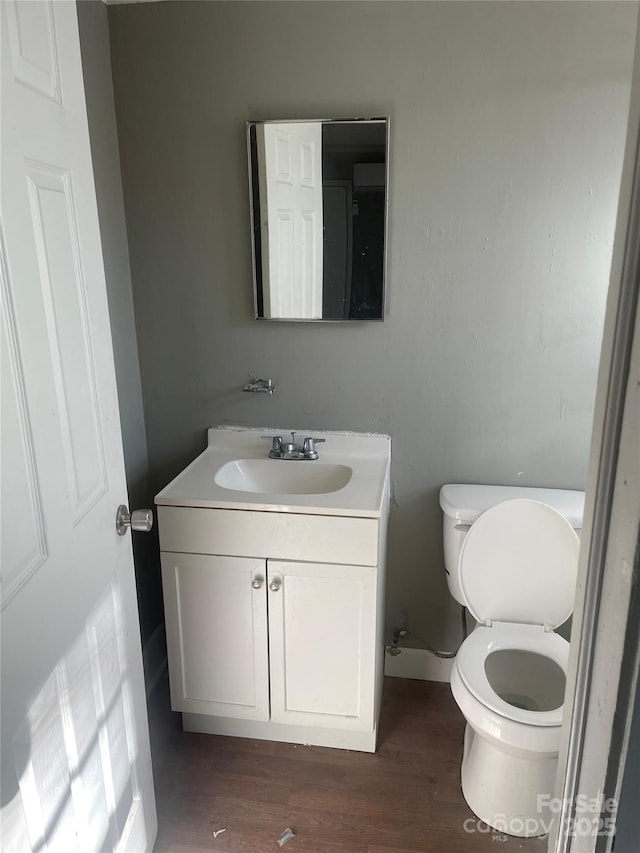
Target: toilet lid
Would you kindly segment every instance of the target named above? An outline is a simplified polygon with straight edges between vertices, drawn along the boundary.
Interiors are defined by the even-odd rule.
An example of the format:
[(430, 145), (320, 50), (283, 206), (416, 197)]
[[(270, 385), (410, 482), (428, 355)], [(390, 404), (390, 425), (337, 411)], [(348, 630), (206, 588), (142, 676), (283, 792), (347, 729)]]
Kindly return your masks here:
[(460, 585), (469, 611), (476, 620), (483, 623), (498, 621), (544, 625), (554, 628), (563, 623), (573, 612), (579, 548), (579, 539), (571, 524), (557, 511), (543, 503), (529, 500), (512, 500), (497, 505), (484, 512), (471, 527), (462, 545), (458, 568)]

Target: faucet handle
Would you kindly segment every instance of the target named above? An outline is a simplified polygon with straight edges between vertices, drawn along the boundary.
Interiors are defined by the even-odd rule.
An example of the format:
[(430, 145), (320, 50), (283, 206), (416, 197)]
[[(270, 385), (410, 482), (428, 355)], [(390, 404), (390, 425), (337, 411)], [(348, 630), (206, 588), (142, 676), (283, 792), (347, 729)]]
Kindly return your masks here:
[(314, 444), (326, 442), (326, 439), (308, 436), (304, 438), (303, 445), (303, 451), (306, 457), (312, 459), (318, 459), (318, 453)]
[(282, 450), (282, 435), (276, 435), (272, 436), (270, 435), (264, 435), (260, 437), (265, 440), (272, 440), (272, 447), (270, 453), (275, 453), (280, 454)]

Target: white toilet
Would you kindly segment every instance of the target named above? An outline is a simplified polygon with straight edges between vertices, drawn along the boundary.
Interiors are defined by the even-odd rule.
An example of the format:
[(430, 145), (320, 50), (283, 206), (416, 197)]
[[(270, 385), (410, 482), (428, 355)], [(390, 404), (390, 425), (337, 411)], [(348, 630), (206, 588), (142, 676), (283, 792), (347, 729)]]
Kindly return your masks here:
[(473, 812), (486, 824), (508, 834), (525, 837), (547, 833), (551, 816), (547, 802), (554, 794), (569, 645), (555, 630), (572, 614), (574, 598), (584, 494), (580, 492), (502, 487), (447, 485), (441, 489), (440, 501), (444, 514), (445, 567), (450, 590), (455, 599), (466, 606), (478, 625), (461, 645), (452, 669), (451, 684), (453, 695), (467, 721), (461, 774), (463, 795)]

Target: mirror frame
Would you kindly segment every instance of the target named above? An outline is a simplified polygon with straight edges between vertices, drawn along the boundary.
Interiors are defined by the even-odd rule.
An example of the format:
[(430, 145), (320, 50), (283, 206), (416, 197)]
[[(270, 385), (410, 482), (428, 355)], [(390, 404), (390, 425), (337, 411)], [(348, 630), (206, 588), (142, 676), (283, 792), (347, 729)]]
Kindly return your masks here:
[[(249, 222), (250, 226), (254, 307), (254, 319), (269, 322), (302, 323), (378, 323), (384, 321), (386, 312), (386, 297), (388, 273), (389, 200), (390, 154), (390, 116), (361, 116), (360, 117), (340, 118), (272, 119), (255, 119), (246, 121), (247, 157), (250, 213)], [(385, 163), (384, 237), (384, 250), (382, 276), (381, 317), (361, 319), (353, 318), (278, 318), (258, 316), (258, 290), (255, 233), (255, 215), (251, 142), (251, 128), (256, 125), (293, 123), (294, 124), (310, 122), (329, 124), (369, 122), (384, 123), (386, 128), (385, 139), (386, 150)]]

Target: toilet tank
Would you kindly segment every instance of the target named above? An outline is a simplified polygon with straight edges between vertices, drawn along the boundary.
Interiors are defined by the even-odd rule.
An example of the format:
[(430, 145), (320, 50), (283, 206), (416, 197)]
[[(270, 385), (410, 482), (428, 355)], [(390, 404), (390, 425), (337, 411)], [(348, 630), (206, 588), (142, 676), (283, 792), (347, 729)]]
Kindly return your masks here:
[(459, 583), (457, 568), (462, 543), (471, 525), (484, 511), (497, 504), (508, 500), (521, 499), (537, 500), (549, 505), (562, 514), (574, 528), (579, 537), (581, 535), (584, 507), (584, 492), (552, 489), (487, 485), (447, 484), (440, 489), (440, 505), (443, 511), (443, 531), (444, 559), (446, 578), (450, 593), (456, 601), (466, 606)]

